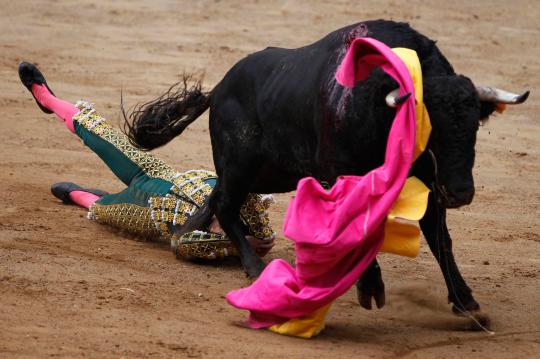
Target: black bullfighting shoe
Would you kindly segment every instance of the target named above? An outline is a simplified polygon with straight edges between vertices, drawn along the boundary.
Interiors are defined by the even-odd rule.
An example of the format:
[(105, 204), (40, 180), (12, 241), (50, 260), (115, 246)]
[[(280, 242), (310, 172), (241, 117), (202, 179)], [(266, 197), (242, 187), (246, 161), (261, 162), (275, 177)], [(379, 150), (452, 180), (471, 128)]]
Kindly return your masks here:
[(20, 79), (23, 84), (30, 92), (34, 98), (36, 102), (42, 111), (48, 114), (50, 114), (54, 112), (41, 105), (33, 93), (31, 88), (33, 84), (45, 85), (52, 95), (54, 95), (53, 91), (49, 87), (44, 77), (37, 67), (33, 64), (28, 62), (22, 62), (19, 66), (18, 72), (19, 72)]
[(52, 185), (51, 189), (51, 193), (57, 198), (61, 200), (65, 204), (74, 204), (69, 195), (72, 191), (81, 191), (91, 193), (101, 197), (110, 194), (106, 192), (98, 189), (89, 189), (83, 188), (74, 183), (70, 182), (59, 182), (61, 183), (56, 183)]

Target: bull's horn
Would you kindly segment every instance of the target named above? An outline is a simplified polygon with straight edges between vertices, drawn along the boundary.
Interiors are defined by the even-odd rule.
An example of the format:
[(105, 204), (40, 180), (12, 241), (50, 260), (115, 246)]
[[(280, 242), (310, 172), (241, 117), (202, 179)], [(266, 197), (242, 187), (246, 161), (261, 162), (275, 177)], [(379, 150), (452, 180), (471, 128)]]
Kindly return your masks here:
[(480, 100), (482, 101), (499, 103), (510, 104), (520, 104), (526, 101), (529, 95), (530, 91), (527, 91), (520, 95), (512, 93), (506, 91), (491, 87), (483, 86), (478, 86), (476, 87)]
[(388, 106), (394, 108), (395, 108), (407, 100), (411, 94), (412, 93), (408, 93), (402, 96), (399, 96), (399, 89), (395, 89), (388, 94), (385, 99)]

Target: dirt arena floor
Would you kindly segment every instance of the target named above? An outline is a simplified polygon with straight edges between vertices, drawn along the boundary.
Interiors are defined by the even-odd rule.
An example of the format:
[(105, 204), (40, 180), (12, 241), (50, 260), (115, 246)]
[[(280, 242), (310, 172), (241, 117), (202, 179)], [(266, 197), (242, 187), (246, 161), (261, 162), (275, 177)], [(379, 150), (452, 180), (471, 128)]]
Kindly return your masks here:
[[(534, 358), (540, 351), (540, 218), (540, 132), (538, 91), (540, 87), (540, 5), (537, 0), (489, 1), (396, 1), (236, 1), (0, 1), (0, 329), (0, 357), (124, 357), (263, 358), (270, 357), (315, 358), (377, 357), (440, 358)], [(80, 98), (91, 100), (113, 123), (120, 124), (119, 102), (121, 90), (128, 106), (156, 97), (186, 71), (205, 75), (205, 86), (210, 89), (238, 59), (267, 46), (297, 47), (316, 40), (331, 31), (357, 21), (384, 18), (406, 21), (435, 40), (457, 70), (480, 84), (489, 84), (514, 91), (533, 90), (528, 102), (494, 118), (479, 131), (475, 172), (477, 194), (473, 205), (448, 213), (458, 264), (485, 312), (491, 317), (494, 335), (468, 331), (468, 320), (451, 316), (442, 275), (425, 243), (418, 258), (413, 260), (382, 255), (381, 259), (387, 290), (387, 305), (383, 310), (367, 311), (358, 307), (354, 290), (337, 300), (329, 316), (327, 329), (315, 340), (303, 340), (242, 328), (238, 324), (246, 314), (227, 305), (224, 296), (229, 290), (249, 284), (237, 262), (212, 267), (179, 261), (165, 248), (153, 243), (131, 240), (86, 219), (84, 209), (63, 205), (49, 193), (51, 183), (67, 180), (113, 192), (123, 188), (106, 167), (53, 117), (41, 113), (18, 79), (17, 64), (23, 59), (39, 64), (57, 95), (74, 101)], [(177, 139), (157, 152), (180, 170), (213, 167), (206, 114)], [(276, 228), (280, 229), (289, 194), (279, 195), (271, 214)], [(294, 249), (289, 241), (281, 238), (271, 256), (294, 260)]]

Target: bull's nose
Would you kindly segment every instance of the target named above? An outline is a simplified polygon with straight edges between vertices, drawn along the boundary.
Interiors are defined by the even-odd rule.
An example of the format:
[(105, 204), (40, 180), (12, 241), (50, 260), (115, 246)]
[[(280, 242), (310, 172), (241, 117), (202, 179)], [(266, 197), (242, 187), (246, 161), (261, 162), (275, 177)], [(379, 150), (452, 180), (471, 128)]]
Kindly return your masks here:
[(474, 197), (475, 192), (474, 189), (468, 192), (460, 193), (460, 197), (464, 198), (463, 199), (464, 205), (467, 205), (471, 203)]
[(475, 192), (474, 188), (470, 190), (461, 191), (457, 191), (449, 192), (448, 195), (448, 208), (455, 208), (470, 204), (472, 201), (474, 197)]

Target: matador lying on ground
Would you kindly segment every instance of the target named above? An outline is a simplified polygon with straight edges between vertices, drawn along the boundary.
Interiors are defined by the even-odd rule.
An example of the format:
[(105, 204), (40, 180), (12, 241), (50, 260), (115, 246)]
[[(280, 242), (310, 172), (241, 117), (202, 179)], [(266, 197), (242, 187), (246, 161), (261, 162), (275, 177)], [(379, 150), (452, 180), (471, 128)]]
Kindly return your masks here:
[[(88, 217), (101, 223), (107, 224), (135, 235), (150, 239), (170, 241), (172, 250), (180, 258), (215, 259), (237, 255), (235, 247), (227, 238), (215, 216), (207, 228), (188, 232), (178, 237), (172, 234), (171, 226), (180, 226), (203, 205), (216, 182), (217, 177), (214, 172), (203, 170), (177, 171), (158, 158), (133, 146), (125, 135), (118, 129), (112, 127), (89, 103), (80, 101), (75, 105), (57, 98), (49, 88), (44, 77), (34, 64), (24, 62), (19, 65), (19, 74), (22, 82), (32, 94), (42, 111), (46, 113), (55, 113), (65, 124), (67, 128), (81, 138), (86, 146), (96, 153), (112, 171), (128, 187), (119, 193), (109, 194), (100, 190), (83, 188), (73, 183), (65, 182), (53, 184), (51, 192), (65, 203), (78, 205), (89, 210)], [(267, 211), (272, 197), (252, 194), (243, 205), (241, 215), (245, 228), (246, 237), (259, 255), (264, 257), (273, 246), (275, 235), (270, 225)]]

